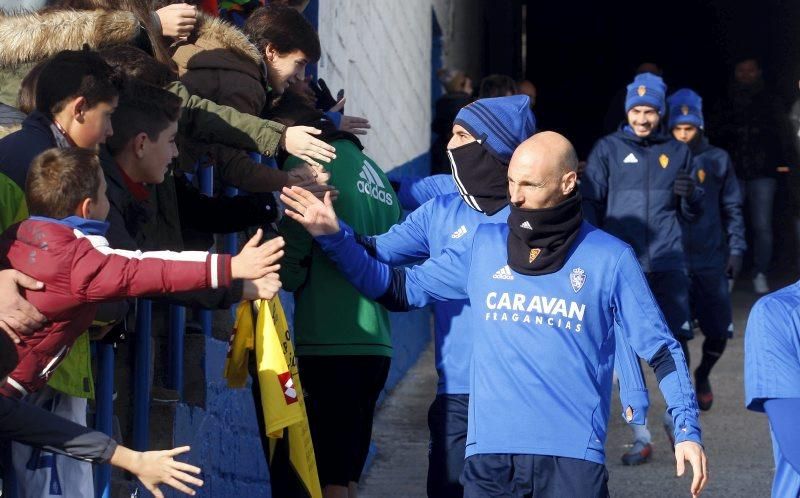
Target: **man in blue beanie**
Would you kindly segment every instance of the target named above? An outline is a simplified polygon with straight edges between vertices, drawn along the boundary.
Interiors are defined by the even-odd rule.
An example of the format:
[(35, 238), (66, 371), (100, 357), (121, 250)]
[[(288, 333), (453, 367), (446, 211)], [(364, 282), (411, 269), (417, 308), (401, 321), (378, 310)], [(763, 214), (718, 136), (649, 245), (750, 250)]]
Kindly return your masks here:
[[(687, 341), (693, 337), (690, 321), (689, 298), (689, 284), (684, 257), (680, 220), (693, 222), (702, 211), (703, 192), (696, 185), (691, 175), (691, 154), (688, 147), (662, 131), (660, 125), (665, 109), (666, 86), (660, 77), (650, 73), (641, 73), (627, 87), (625, 106), (627, 121), (619, 130), (600, 139), (595, 145), (588, 159), (580, 187), (583, 198), (583, 209), (586, 220), (623, 240), (632, 246), (645, 273), (650, 287), (673, 335), (681, 344), (688, 361)], [(645, 425), (632, 425), (635, 445), (621, 458), (625, 465), (634, 465), (647, 462), (652, 454), (651, 436)], [(672, 428), (666, 427), (669, 436)]]
[(701, 96), (689, 89), (679, 89), (667, 99), (669, 111), (669, 128), (676, 139), (687, 144), (692, 152), (695, 178), (704, 190), (704, 211), (694, 223), (683, 223), (684, 248), (691, 282), (690, 299), (692, 314), (698, 321), (705, 338), (702, 348), (702, 359), (694, 374), (698, 404), (701, 410), (709, 410), (713, 402), (713, 394), (709, 380), (710, 371), (723, 353), (728, 339), (733, 333), (732, 313), (728, 281), (735, 281), (741, 269), (743, 255), (746, 247), (741, 195), (737, 179), (728, 153), (710, 144), (704, 133), (704, 122)]

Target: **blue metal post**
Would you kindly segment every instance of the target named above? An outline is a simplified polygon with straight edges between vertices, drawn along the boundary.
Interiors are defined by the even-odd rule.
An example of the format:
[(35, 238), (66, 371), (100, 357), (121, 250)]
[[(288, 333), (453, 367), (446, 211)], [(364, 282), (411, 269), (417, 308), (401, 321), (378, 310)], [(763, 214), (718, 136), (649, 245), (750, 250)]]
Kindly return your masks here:
[[(96, 391), (96, 414), (95, 429), (113, 437), (113, 407), (114, 373), (115, 354), (112, 344), (95, 343), (95, 351), (99, 370)], [(110, 485), (111, 467), (109, 463), (97, 467), (95, 489), (97, 498), (110, 498)]]
[(151, 341), (152, 307), (151, 301), (140, 298), (137, 302), (134, 371), (134, 380), (133, 393), (134, 397), (133, 440), (133, 449), (140, 451), (147, 451), (149, 444), (149, 420), (151, 379), (150, 378), (150, 361), (152, 345)]
[(169, 362), (169, 387), (177, 391), (180, 400), (183, 400), (183, 395), (184, 381), (183, 374), (184, 352), (184, 344), (186, 321), (186, 308), (176, 305), (170, 305), (169, 318), (169, 340), (168, 344), (170, 361)]
[[(207, 165), (201, 165), (198, 171), (199, 178), (198, 179), (201, 192), (208, 196), (213, 196), (214, 192), (213, 171), (213, 166)], [(202, 331), (205, 335), (210, 337), (212, 332), (212, 316), (210, 310), (203, 309), (198, 312)]]

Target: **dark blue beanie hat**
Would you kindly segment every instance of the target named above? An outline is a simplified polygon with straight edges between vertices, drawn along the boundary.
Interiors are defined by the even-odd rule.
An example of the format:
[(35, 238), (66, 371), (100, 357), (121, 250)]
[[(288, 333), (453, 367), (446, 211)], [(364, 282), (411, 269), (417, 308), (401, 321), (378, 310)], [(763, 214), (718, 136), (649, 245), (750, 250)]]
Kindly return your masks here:
[(668, 97), (667, 101), (669, 116), (669, 128), (671, 129), (680, 124), (689, 124), (702, 129), (704, 128), (704, 121), (702, 109), (702, 98), (695, 92), (688, 88), (684, 88), (677, 91)]
[(511, 96), (480, 99), (462, 108), (455, 118), (454, 123), (462, 126), (494, 156), (505, 163), (509, 163), (512, 155), (517, 146), (532, 135), (537, 127), (534, 115), (530, 108), (530, 100), (528, 96), (522, 95)]
[(627, 86), (625, 105), (626, 112), (632, 108), (638, 106), (647, 106), (655, 108), (659, 114), (663, 113), (665, 105), (666, 86), (661, 77), (651, 73), (643, 73), (636, 76), (632, 83)]

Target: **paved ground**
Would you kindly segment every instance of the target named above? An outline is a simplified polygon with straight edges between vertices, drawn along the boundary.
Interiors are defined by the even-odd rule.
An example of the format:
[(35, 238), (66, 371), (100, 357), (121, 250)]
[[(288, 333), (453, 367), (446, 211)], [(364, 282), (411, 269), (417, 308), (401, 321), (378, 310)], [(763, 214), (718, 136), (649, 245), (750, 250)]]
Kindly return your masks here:
[[(712, 377), (716, 398), (714, 407), (702, 417), (704, 436), (710, 463), (709, 471), (711, 480), (703, 497), (768, 497), (773, 469), (770, 438), (765, 416), (745, 411), (743, 403), (743, 335), (746, 318), (755, 296), (746, 290), (737, 290), (734, 294), (736, 338), (729, 342), (727, 351), (715, 368)], [(432, 351), (428, 350), (388, 399), (377, 415), (374, 431), (378, 454), (372, 467), (362, 481), (362, 498), (424, 497), (427, 462), (427, 409), (433, 397), (436, 384)], [(651, 393), (651, 421), (649, 425), (654, 438), (655, 452), (652, 462), (642, 467), (623, 467), (618, 460), (630, 438), (629, 430), (619, 416), (612, 417), (607, 445), (611, 495), (615, 497), (688, 497), (690, 479), (676, 479), (674, 459), (660, 422), (664, 404), (653, 375), (646, 369), (647, 380)], [(701, 341), (696, 338), (691, 344), (692, 357), (699, 360)], [(612, 414), (619, 414), (619, 401), (615, 394), (612, 404)], [(739, 287), (746, 287), (749, 282), (745, 281)]]

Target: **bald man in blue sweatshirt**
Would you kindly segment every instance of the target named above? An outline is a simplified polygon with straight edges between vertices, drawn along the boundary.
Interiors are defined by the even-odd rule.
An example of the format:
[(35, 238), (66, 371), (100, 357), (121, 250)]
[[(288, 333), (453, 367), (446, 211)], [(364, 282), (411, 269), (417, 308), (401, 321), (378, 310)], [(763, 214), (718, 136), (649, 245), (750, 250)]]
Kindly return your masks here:
[(474, 329), (466, 461), (462, 479), (466, 496), (604, 497), (608, 495), (604, 448), (609, 410), (616, 334), (624, 334), (632, 348), (653, 367), (674, 422), (675, 452), (679, 476), (687, 459), (693, 467), (692, 495), (699, 495), (707, 479), (696, 402), (681, 348), (667, 327), (630, 246), (583, 221), (577, 187), (577, 158), (571, 144), (559, 134), (544, 132), (529, 139), (516, 150), (508, 170), (510, 204), (507, 222), (479, 225), (471, 241), (450, 246), (441, 255), (411, 269), (392, 269), (370, 257), (347, 226), (338, 222), (329, 199), (324, 204), (300, 188), (284, 189), (282, 199), (290, 209), (286, 214), (305, 226), (345, 275), (362, 293), (398, 311), (434, 302), (469, 298)]

